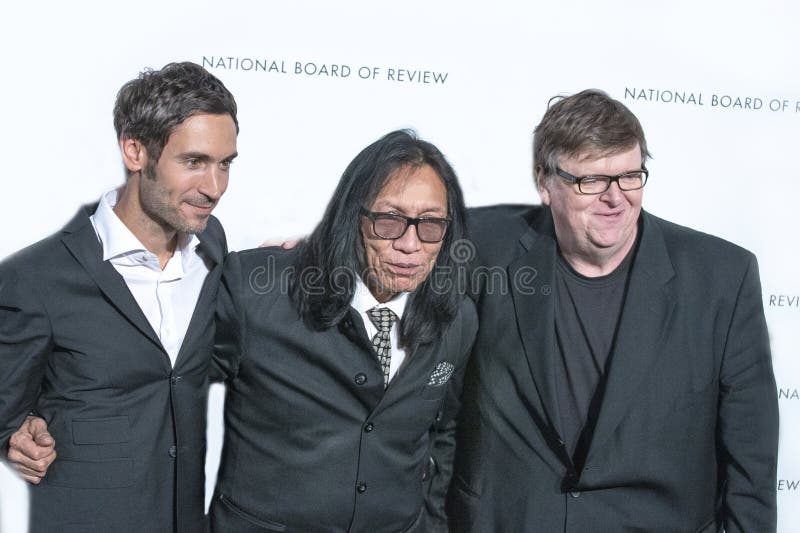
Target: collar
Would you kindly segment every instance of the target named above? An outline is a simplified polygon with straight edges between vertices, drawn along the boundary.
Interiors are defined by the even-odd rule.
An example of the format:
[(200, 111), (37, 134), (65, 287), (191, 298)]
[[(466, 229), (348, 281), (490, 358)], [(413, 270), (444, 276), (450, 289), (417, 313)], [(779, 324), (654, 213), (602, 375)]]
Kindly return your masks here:
[[(121, 220), (113, 210), (118, 200), (118, 189), (114, 189), (103, 195), (95, 212), (91, 218), (96, 234), (102, 245), (103, 255), (102, 260), (120, 264), (141, 264), (143, 257), (148, 264), (152, 258), (157, 266), (158, 260), (139, 240)], [(186, 270), (191, 256), (200, 242), (199, 238), (192, 234), (179, 233), (175, 253), (172, 259), (178, 256), (178, 261), (170, 260), (164, 270), (174, 270), (178, 268)], [(179, 276), (183, 273), (175, 271), (174, 274)]]
[(408, 298), (409, 293), (405, 292), (398, 293), (395, 297), (388, 301), (383, 303), (377, 301), (363, 281), (360, 276), (357, 276), (355, 290), (351, 305), (356, 311), (363, 314), (375, 307), (387, 307), (395, 313), (400, 321)]

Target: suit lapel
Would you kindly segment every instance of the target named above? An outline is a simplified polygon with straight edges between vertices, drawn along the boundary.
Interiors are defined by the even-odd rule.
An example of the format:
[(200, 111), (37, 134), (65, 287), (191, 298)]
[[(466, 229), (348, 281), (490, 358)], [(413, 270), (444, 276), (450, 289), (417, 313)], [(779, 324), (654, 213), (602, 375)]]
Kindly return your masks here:
[(520, 394), (526, 397), (525, 402), (546, 443), (554, 453), (544, 455), (555, 471), (572, 464), (560, 437), (555, 369), (554, 306), (552, 292), (557, 249), (552, 222), (548, 209), (520, 239), (519, 243), (524, 252), (511, 263), (508, 268), (510, 291), (513, 297), (515, 316), (533, 386), (520, 388)]
[[(527, 251), (510, 264), (508, 269), (511, 293), (513, 297), (515, 316), (526, 358), (536, 389), (539, 400), (541, 414), (553, 428), (559, 429), (555, 422), (558, 417), (554, 416), (557, 411), (553, 350), (554, 342), (554, 308), (551, 296), (543, 292), (541, 287), (552, 286), (555, 250), (555, 243), (547, 238), (534, 237), (529, 233), (524, 236), (521, 243), (527, 247)], [(528, 283), (526, 278), (533, 282)]]
[(651, 216), (643, 212), (643, 233), (641, 243), (632, 267), (631, 276), (618, 330), (618, 336), (608, 371), (606, 386), (587, 460), (607, 441), (626, 413), (635, 402), (635, 395), (657, 358), (664, 334), (675, 304), (674, 296), (669, 290), (668, 282), (675, 275), (672, 266), (661, 231)]
[(184, 358), (195, 351), (195, 341), (202, 336), (202, 332), (206, 326), (206, 318), (209, 313), (213, 315), (215, 308), (217, 282), (224, 259), (225, 252), (218, 242), (210, 236), (206, 239), (200, 241), (198, 248), (213, 264), (205, 278), (186, 333), (175, 362), (175, 369), (181, 364)]
[[(361, 349), (364, 356), (369, 358), (369, 364), (373, 364), (377, 374), (383, 375), (376, 355), (359, 312), (352, 307), (348, 307), (348, 312), (338, 324), (337, 328), (347, 339)], [(385, 395), (385, 392), (382, 383), (371, 383), (365, 386), (362, 386), (357, 389), (365, 404), (369, 406), (369, 410), (373, 412)]]
[(157, 336), (120, 275), (108, 261), (102, 261), (102, 246), (89, 219), (96, 206), (82, 208), (79, 212), (67, 225), (63, 231), (67, 234), (61, 239), (70, 252), (94, 281), (109, 301), (122, 315), (144, 335), (149, 339), (166, 355), (166, 353)]

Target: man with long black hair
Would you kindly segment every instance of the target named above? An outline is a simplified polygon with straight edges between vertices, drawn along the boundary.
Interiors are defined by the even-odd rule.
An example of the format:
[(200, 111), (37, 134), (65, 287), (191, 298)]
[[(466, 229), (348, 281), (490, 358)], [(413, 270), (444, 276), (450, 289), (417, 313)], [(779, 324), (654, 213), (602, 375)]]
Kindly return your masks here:
[(274, 531), (370, 532), (429, 531), (445, 528), (441, 511), (450, 476), (452, 439), (436, 437), (452, 429), (465, 365), (477, 327), (475, 307), (456, 281), (465, 265), (452, 250), (464, 237), (464, 204), (454, 171), (437, 148), (405, 131), (390, 133), (361, 151), (346, 169), (319, 225), (307, 240), (292, 251), (266, 247), (228, 255), (218, 300), (216, 356), (226, 380), (225, 443), (211, 515), (213, 532)]

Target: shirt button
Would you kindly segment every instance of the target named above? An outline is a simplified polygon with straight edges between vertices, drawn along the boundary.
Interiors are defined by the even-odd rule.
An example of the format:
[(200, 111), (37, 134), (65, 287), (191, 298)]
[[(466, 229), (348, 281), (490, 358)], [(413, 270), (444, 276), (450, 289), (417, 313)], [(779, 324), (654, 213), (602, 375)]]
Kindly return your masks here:
[(374, 427), (373, 423), (369, 422), (364, 426), (364, 431), (367, 432), (371, 432), (374, 428)]
[(357, 488), (356, 486), (358, 492), (363, 494), (367, 490), (367, 486), (366, 483), (362, 482), (361, 482), (357, 484)]
[(170, 457), (175, 458), (177, 455), (177, 450), (176, 446), (171, 446), (168, 452)]
[(359, 385), (363, 385), (367, 382), (367, 378), (366, 374), (362, 373), (359, 373), (355, 375), (354, 380), (355, 384)]

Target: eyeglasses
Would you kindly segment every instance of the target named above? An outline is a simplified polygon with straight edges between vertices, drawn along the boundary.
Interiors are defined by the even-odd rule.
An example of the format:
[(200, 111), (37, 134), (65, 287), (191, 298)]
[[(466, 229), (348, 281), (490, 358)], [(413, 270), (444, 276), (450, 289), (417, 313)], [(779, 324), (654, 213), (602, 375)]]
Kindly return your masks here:
[(363, 208), (360, 213), (372, 221), (373, 232), (381, 239), (398, 239), (405, 234), (409, 226), (414, 226), (420, 241), (426, 243), (434, 243), (442, 241), (451, 218), (423, 217), (415, 218), (393, 213), (372, 212)]
[(641, 170), (625, 172), (614, 176), (600, 175), (592, 175), (580, 177), (575, 176), (566, 172), (560, 168), (556, 168), (556, 174), (563, 178), (576, 184), (580, 193), (592, 195), (597, 194), (602, 194), (610, 188), (612, 182), (616, 182), (621, 190), (628, 191), (640, 189), (644, 187), (647, 181), (649, 174), (648, 170), (642, 166)]

